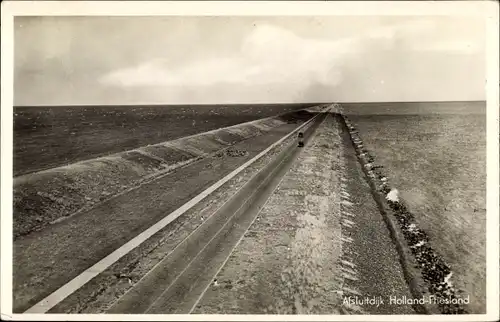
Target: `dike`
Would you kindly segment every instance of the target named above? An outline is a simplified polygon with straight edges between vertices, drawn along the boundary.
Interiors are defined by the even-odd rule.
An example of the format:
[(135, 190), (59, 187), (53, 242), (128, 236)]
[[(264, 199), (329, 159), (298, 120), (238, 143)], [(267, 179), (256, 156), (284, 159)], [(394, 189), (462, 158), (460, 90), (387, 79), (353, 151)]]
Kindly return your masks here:
[(275, 128), (289, 123), (300, 125), (312, 117), (314, 113), (322, 110), (325, 106), (319, 106), (240, 124), (157, 144), (145, 146), (131, 150), (25, 175), (13, 179), (13, 231), (14, 239), (41, 229), (48, 225), (90, 209), (96, 205), (182, 167), (214, 154), (230, 154), (233, 145), (253, 137), (265, 134)]

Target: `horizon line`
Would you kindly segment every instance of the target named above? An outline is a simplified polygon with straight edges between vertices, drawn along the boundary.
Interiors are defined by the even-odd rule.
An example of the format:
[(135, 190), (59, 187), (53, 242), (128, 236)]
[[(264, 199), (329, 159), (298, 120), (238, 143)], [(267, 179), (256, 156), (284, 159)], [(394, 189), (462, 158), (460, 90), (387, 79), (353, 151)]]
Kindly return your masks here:
[(309, 105), (332, 104), (338, 103), (339, 104), (370, 104), (393, 103), (448, 103), (471, 102), (488, 102), (485, 98), (484, 100), (440, 100), (418, 101), (339, 101), (317, 102), (283, 102), (277, 103), (275, 102), (263, 103), (190, 103), (175, 104), (169, 103), (148, 103), (126, 104), (86, 104), (54, 105), (14, 105), (12, 106), (21, 108), (26, 107), (80, 107), (103, 106), (115, 107), (138, 106), (155, 106), (159, 107), (164, 106), (194, 106), (198, 107), (205, 106), (218, 106), (222, 105), (233, 106), (241, 106), (250, 105), (254, 106), (265, 105)]

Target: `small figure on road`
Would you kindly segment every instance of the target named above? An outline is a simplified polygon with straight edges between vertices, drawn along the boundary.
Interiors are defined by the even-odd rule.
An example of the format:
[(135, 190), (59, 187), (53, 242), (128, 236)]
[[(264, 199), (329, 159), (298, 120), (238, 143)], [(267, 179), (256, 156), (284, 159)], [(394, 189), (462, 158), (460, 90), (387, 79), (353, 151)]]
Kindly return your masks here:
[(304, 141), (303, 132), (299, 132), (298, 135), (298, 147), (303, 147), (304, 145)]

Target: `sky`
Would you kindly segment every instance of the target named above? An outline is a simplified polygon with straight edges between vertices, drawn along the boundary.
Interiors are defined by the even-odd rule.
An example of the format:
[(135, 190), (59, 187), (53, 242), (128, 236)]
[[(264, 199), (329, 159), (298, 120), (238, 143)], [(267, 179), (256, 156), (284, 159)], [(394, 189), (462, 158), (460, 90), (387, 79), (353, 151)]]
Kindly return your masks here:
[(234, 16), (197, 17), (193, 16), (109, 17), (86, 16), (62, 17), (15, 17), (14, 25), (14, 105), (59, 105), (182, 104), (277, 103), (324, 102), (436, 101), (485, 100), (485, 84), (486, 66), (484, 21), (479, 17), (414, 16), (378, 16), (256, 17)]

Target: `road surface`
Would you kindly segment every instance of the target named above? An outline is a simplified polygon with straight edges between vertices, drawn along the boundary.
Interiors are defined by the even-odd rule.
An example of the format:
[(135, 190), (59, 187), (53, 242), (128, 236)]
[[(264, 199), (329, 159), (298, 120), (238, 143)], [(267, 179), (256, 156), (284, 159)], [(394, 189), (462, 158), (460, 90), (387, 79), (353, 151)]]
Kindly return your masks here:
[[(14, 244), (14, 312), (41, 313), (155, 313), (321, 314), (415, 314), (413, 306), (389, 304), (389, 296), (411, 298), (411, 293), (404, 279), (397, 252), (364, 177), (348, 135), (343, 129), (338, 114), (320, 113), (306, 125), (287, 124), (261, 136), (239, 143), (235, 148), (248, 153), (237, 156), (211, 157), (190, 165), (102, 204), (86, 212), (16, 240)], [(147, 238), (139, 238), (160, 220), (176, 213), (183, 213)], [(305, 147), (298, 147), (296, 137), (298, 126), (304, 126)], [(223, 177), (228, 178), (223, 184), (211, 190)], [(205, 197), (197, 198), (208, 190)]]

